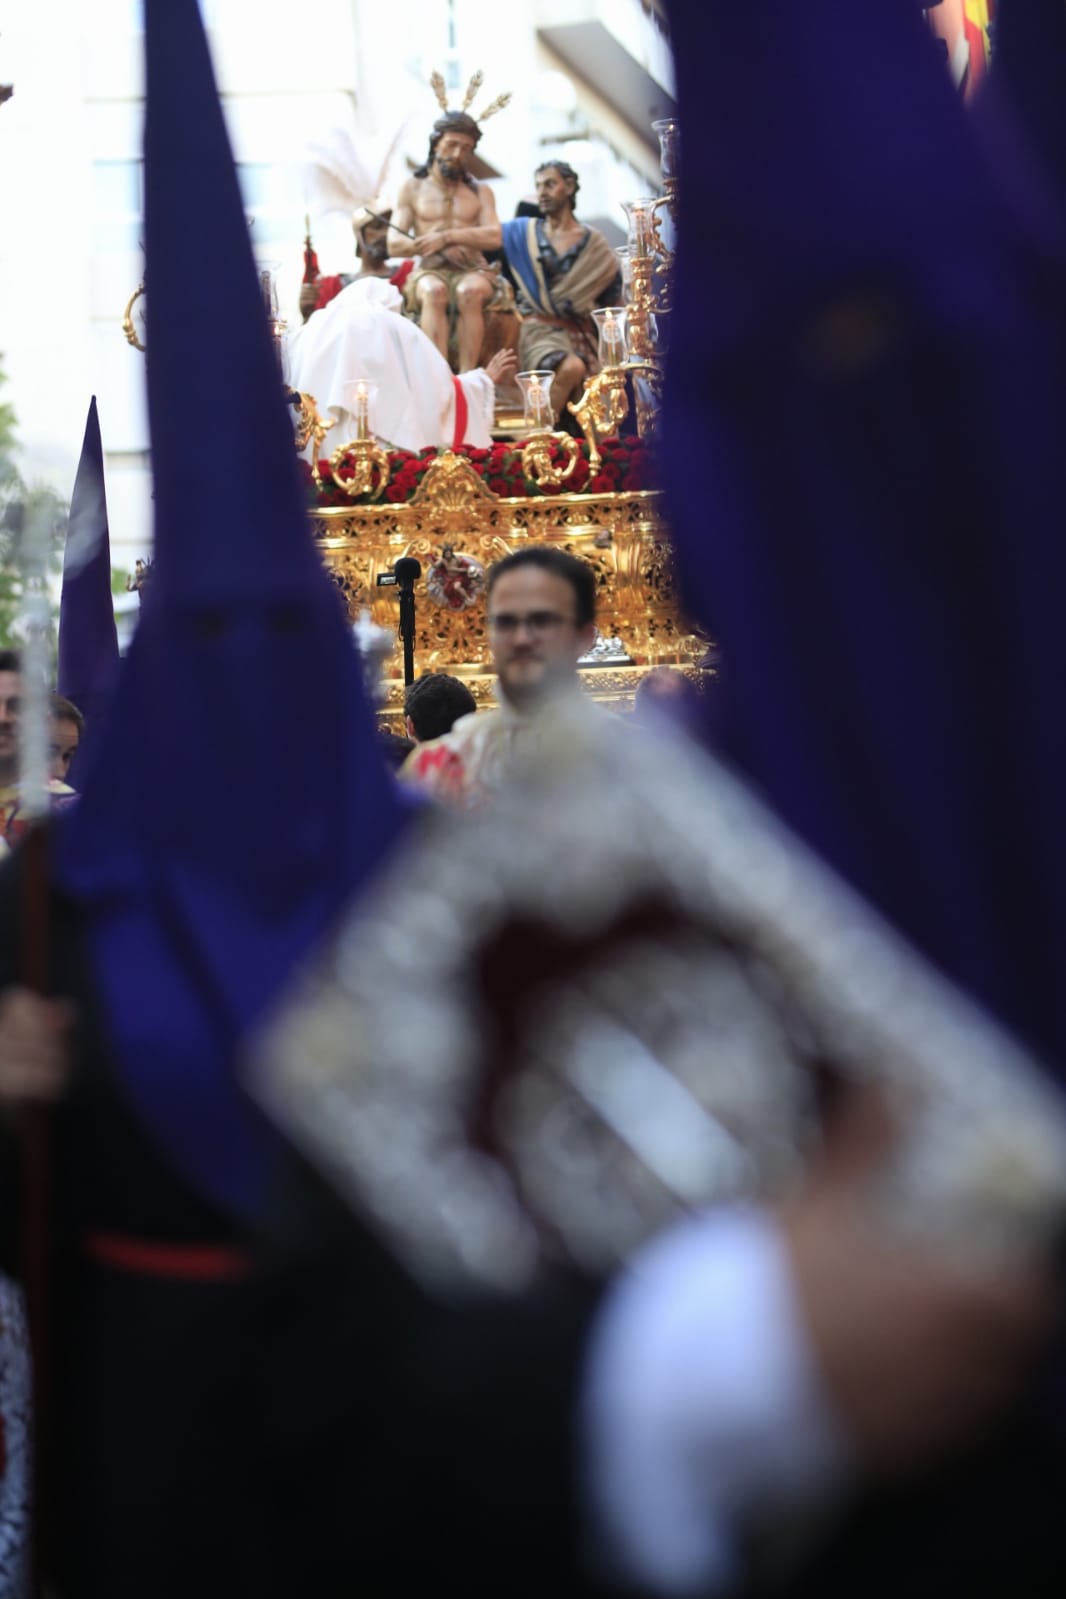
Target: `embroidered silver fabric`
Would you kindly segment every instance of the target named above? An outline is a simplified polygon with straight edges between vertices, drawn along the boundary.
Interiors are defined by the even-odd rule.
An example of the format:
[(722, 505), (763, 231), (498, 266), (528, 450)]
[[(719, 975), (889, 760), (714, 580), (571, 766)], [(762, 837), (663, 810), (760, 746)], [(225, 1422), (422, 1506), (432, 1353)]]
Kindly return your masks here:
[[(730, 772), (670, 732), (624, 727), (570, 696), (556, 706), (550, 735), (484, 812), (433, 815), (300, 983), (253, 1055), (251, 1091), (424, 1280), (521, 1288), (554, 1253), (606, 1270), (682, 1208), (781, 1191), (801, 1168), (815, 1136), (810, 1067), (882, 1081), (898, 1099), (906, 1136), (874, 1202), (929, 1244), (990, 1259), (1043, 1246), (1066, 1212), (1066, 1113), (1037, 1064), (968, 1000), (939, 977), (787, 831)], [(483, 1108), (487, 1043), (498, 1017), (479, 979), (485, 958), (516, 925), (571, 941), (575, 961), (523, 994), (509, 1074), (492, 1102), (490, 1137), (475, 1148), (469, 1129)]]

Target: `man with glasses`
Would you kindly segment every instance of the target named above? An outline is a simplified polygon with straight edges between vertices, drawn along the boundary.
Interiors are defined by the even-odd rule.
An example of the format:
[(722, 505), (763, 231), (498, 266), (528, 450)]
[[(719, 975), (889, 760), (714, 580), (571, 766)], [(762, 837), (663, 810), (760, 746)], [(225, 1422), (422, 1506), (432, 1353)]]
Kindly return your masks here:
[(513, 553), (491, 567), (487, 593), (487, 631), (498, 682), (496, 711), (462, 717), (447, 735), (419, 746), (404, 765), (402, 777), (433, 797), (465, 809), (475, 809), (498, 787), (516, 751), (530, 747), (538, 735), (540, 709), (557, 695), (580, 693), (576, 667), (595, 639), (595, 577), (590, 567), (574, 556), (552, 547), (532, 546)]

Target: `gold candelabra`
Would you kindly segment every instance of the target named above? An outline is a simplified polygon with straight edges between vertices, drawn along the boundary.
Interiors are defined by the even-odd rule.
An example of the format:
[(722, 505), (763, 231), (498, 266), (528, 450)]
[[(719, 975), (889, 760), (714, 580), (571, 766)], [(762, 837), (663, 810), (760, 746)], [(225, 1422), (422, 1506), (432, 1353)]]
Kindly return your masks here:
[(295, 446), (299, 454), (312, 445), (311, 476), (317, 487), (325, 476), (346, 495), (353, 499), (368, 493), (372, 502), (380, 498), (389, 481), (389, 455), (370, 434), (368, 408), (362, 407), (356, 412), (356, 436), (335, 448), (325, 464), (325, 472), (320, 456), (322, 441), (337, 424), (335, 420), (324, 421), (318, 410), (314, 396), (300, 392), (294, 401), (297, 411)]
[[(679, 207), (678, 155), (680, 134), (675, 118), (652, 124), (660, 140), (664, 194), (631, 201), (625, 207), (629, 223), (628, 247), (624, 254), (629, 279), (627, 305), (593, 313), (600, 324), (600, 372), (589, 381), (579, 401), (569, 406), (589, 444), (591, 472), (597, 472), (601, 461), (600, 439), (618, 430), (629, 414), (632, 394), (639, 437), (646, 438), (653, 432), (662, 395), (664, 330), (663, 321), (671, 309), (671, 283), (674, 254), (673, 244), (664, 237), (666, 217), (676, 229)], [(624, 325), (625, 339), (619, 339), (615, 323)]]

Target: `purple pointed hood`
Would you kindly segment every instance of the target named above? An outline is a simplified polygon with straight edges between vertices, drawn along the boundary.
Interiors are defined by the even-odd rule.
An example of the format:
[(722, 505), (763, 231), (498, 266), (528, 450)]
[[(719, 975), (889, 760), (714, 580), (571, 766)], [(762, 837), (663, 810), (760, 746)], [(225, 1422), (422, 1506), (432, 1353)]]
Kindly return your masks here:
[(313, 545), (236, 174), (196, 0), (147, 0), (145, 165), (148, 304), (147, 378), (155, 500), (155, 562), (150, 586), (83, 797), (59, 835), (60, 884), (82, 904), (118, 1064), (133, 1102), (179, 1168), (218, 1203), (239, 1210), (253, 1206), (264, 1174), (264, 1136), (234, 1081), (234, 1058), (247, 1031), (264, 1018), (289, 974), (360, 885), (399, 827), (400, 805), (376, 749), (373, 724), (341, 600)]

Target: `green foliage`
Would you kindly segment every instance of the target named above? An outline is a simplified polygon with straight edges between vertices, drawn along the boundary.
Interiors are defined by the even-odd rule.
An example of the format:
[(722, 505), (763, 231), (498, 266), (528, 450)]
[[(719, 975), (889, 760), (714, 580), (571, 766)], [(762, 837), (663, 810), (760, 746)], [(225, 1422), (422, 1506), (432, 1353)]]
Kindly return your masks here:
[[(49, 575), (57, 575), (61, 568), (69, 508), (53, 490), (41, 484), (27, 485), (19, 471), (16, 458), (17, 439), (15, 414), (12, 406), (0, 397), (0, 648), (19, 645), (25, 554), (25, 531), (33, 529), (44, 542), (44, 557)], [(49, 638), (53, 658), (55, 653), (59, 610), (55, 605), (50, 619)], [(7, 381), (0, 367), (0, 391)]]

